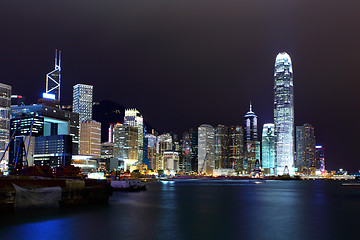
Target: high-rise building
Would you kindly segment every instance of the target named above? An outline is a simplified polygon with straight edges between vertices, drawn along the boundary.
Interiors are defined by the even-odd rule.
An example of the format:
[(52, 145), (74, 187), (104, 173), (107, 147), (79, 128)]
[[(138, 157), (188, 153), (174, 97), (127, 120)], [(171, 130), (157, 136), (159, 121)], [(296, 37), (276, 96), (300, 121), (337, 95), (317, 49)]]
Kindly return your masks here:
[(88, 155), (96, 157), (100, 157), (101, 153), (101, 123), (91, 120), (85, 120), (87, 121), (82, 121), (80, 124), (80, 155)]
[(312, 125), (308, 124), (304, 124), (303, 126), (296, 126), (296, 164), (297, 170), (299, 173), (308, 174), (315, 174), (315, 148), (316, 142), (315, 138), (314, 129)]
[(264, 173), (270, 175), (275, 175), (275, 143), (274, 124), (272, 123), (268, 123), (263, 125), (262, 138), (262, 168), (264, 169)]
[(324, 147), (320, 145), (316, 146), (315, 145), (316, 164), (315, 162), (316, 173), (317, 175), (326, 173), (325, 172), (325, 155), (324, 151), (325, 151)]
[(124, 124), (131, 126), (137, 127), (138, 131), (138, 164), (142, 164), (143, 158), (143, 147), (144, 129), (143, 118), (139, 111), (136, 109), (126, 109), (125, 112), (124, 120)]
[(293, 74), (292, 63), (290, 57), (286, 52), (283, 52), (278, 54), (275, 61), (274, 82), (274, 115), (275, 137), (276, 174), (281, 175), (287, 174), (294, 175), (294, 109), (293, 86)]
[(206, 124), (202, 124), (198, 129), (198, 173), (201, 174), (201, 173), (212, 174), (215, 167), (215, 130), (213, 126)]
[(156, 158), (157, 156), (156, 152), (157, 144), (157, 137), (154, 135), (149, 133), (145, 135), (145, 137), (147, 140), (147, 152), (148, 156), (147, 157), (149, 160), (149, 169), (156, 170), (157, 168), (157, 162)]
[(191, 171), (195, 171), (194, 172), (198, 170), (198, 133), (196, 130), (192, 129), (189, 130), (189, 134), (191, 145)]
[(230, 164), (228, 155), (229, 145), (228, 127), (220, 124), (216, 127), (215, 132), (215, 169), (224, 168), (231, 168), (231, 164)]
[(228, 157), (228, 162), (225, 168), (229, 168), (234, 169), (238, 172), (242, 172), (243, 170), (244, 148), (244, 143), (243, 128), (240, 126), (232, 126), (228, 128), (228, 151), (227, 149)]
[(258, 140), (257, 131), (257, 116), (252, 110), (252, 104), (250, 103), (249, 111), (245, 114), (244, 119), (245, 129), (245, 133), (244, 135), (246, 142), (249, 141), (256, 141)]
[(114, 127), (114, 157), (119, 159), (120, 160), (124, 161), (125, 166), (128, 165), (135, 165), (138, 161), (138, 131), (137, 127), (132, 126), (118, 123)]
[(1, 155), (0, 164), (0, 170), (7, 170), (8, 158), (8, 152), (5, 153), (5, 149), (7, 144), (8, 144), (10, 137), (10, 117), (11, 95), (11, 86), (4, 84), (0, 84), (0, 137), (0, 157)]
[(49, 95), (53, 94), (54, 98), (52, 99), (57, 100), (58, 104), (60, 102), (60, 98), (61, 76), (61, 51), (56, 50), (55, 53), (55, 67), (53, 71), (49, 72), (46, 76), (46, 89), (45, 93)]
[(79, 153), (79, 114), (41, 104), (36, 105), (18, 106), (11, 106), (11, 118), (21, 118), (23, 114), (26, 118), (31, 119), (24, 122), (30, 127), (32, 117), (36, 116), (43, 117), (43, 136), (60, 135), (72, 135), (72, 153), (76, 155)]
[(260, 142), (258, 141), (257, 130), (257, 116), (252, 110), (252, 105), (250, 102), (250, 107), (249, 111), (245, 114), (244, 119), (244, 125), (245, 150), (245, 155), (243, 163), (243, 172), (248, 174), (252, 172), (255, 168), (255, 166), (256, 160), (260, 161)]
[(92, 120), (92, 116), (93, 96), (93, 86), (84, 84), (78, 84), (74, 86), (73, 87), (73, 112), (75, 112), (79, 114), (79, 120), (80, 122), (88, 120)]
[(179, 167), (181, 171), (186, 173), (191, 171), (191, 144), (190, 135), (188, 132), (184, 132), (183, 135), (181, 145), (181, 158), (179, 158)]
[(173, 147), (172, 140), (172, 136), (168, 133), (164, 133), (166, 134), (159, 135), (157, 138), (157, 146), (156, 144), (157, 149), (156, 153), (157, 161), (156, 166), (157, 164), (157, 170), (165, 170), (164, 159), (164, 152), (167, 151), (172, 151)]

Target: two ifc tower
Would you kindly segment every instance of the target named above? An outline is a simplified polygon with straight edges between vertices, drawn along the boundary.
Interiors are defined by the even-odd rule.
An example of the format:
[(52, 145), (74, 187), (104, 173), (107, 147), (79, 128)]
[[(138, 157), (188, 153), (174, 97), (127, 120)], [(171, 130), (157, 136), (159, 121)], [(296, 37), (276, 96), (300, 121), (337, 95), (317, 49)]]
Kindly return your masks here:
[[(294, 109), (293, 86), (293, 72), (291, 58), (286, 52), (283, 52), (278, 54), (275, 61), (274, 82), (274, 105), (275, 149), (275, 167), (276, 175), (283, 175), (285, 174), (294, 175), (295, 171), (294, 164)], [(55, 69), (46, 75), (46, 94), (51, 94), (55, 95), (55, 100), (60, 101), (61, 69), (61, 51), (55, 50)]]

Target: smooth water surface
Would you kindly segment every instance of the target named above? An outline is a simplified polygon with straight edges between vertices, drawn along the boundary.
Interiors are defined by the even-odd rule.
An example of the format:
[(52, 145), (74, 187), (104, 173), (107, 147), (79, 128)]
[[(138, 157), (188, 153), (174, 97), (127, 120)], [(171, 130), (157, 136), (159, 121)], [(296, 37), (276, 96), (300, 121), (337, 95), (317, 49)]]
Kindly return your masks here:
[(253, 184), (246, 180), (185, 180), (149, 183), (147, 192), (115, 192), (108, 206), (99, 206), (46, 210), (19, 211), (12, 213), (1, 213), (0, 239), (153, 239), (360, 239), (360, 189), (346, 189), (341, 186), (341, 182), (331, 181), (268, 181), (263, 184)]

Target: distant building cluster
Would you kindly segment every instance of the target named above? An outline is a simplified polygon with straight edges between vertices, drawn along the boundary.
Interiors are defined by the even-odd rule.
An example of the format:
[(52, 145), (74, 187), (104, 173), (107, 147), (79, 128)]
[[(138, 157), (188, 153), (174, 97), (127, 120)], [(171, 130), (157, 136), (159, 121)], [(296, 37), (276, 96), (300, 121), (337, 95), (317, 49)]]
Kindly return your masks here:
[(258, 119), (251, 104), (241, 123), (233, 126), (203, 124), (197, 128), (183, 133), (181, 137), (173, 133), (159, 133), (153, 130), (147, 132), (142, 114), (135, 108), (125, 109), (124, 118), (110, 124), (108, 131), (107, 142), (101, 142), (101, 123), (93, 120), (93, 86), (85, 84), (76, 84), (73, 88), (73, 102), (71, 106), (60, 105), (61, 70), (60, 53), (56, 52), (55, 69), (46, 75), (46, 89), (41, 99), (35, 104), (25, 105), (25, 98), (19, 95), (11, 95), (12, 87), (0, 83), (0, 150), (1, 158), (0, 167), (2, 171), (22, 165), (48, 165), (53, 168), (72, 164), (79, 167), (84, 171), (141, 171), (153, 174), (196, 174), (220, 176), (225, 175), (295, 175), (293, 174), (316, 175), (325, 174), (325, 149), (316, 145), (314, 126), (307, 124), (294, 127), (293, 71), (290, 56), (286, 53), (279, 53), (276, 58), (274, 72), (274, 122), (265, 124), (258, 129)]

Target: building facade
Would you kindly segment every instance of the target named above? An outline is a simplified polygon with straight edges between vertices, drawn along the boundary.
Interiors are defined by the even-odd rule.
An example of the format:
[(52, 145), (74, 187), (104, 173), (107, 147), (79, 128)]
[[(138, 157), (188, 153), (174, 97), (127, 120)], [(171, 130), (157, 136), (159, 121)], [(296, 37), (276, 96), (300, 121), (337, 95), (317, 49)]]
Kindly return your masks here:
[(274, 124), (272, 123), (268, 123), (263, 125), (262, 138), (262, 167), (266, 175), (275, 175), (275, 170), (276, 166), (275, 163), (275, 143)]
[(283, 52), (278, 54), (275, 61), (274, 82), (274, 115), (275, 137), (276, 137), (275, 144), (276, 168), (276, 174), (281, 175), (288, 174), (292, 176), (295, 172), (294, 165), (294, 109), (293, 86), (293, 70), (290, 56), (285, 52)]
[(93, 86), (84, 84), (78, 84), (74, 86), (73, 87), (73, 112), (78, 113), (79, 115), (79, 120), (80, 122), (88, 120), (92, 120), (92, 116), (93, 96)]
[(201, 174), (205, 173), (206, 174), (212, 174), (215, 167), (215, 130), (213, 126), (206, 124), (202, 124), (198, 129), (198, 173)]
[(257, 119), (258, 120), (257, 116), (252, 110), (252, 105), (250, 102), (250, 107), (248, 112), (245, 114), (244, 119), (244, 128), (245, 150), (245, 156), (243, 162), (243, 173), (248, 174), (250, 174), (255, 168), (255, 166), (256, 160), (260, 161), (260, 143), (258, 140)]
[(6, 145), (8, 144), (10, 137), (10, 117), (11, 95), (11, 86), (4, 84), (0, 84), (0, 157), (1, 155), (0, 164), (0, 170), (5, 171), (3, 170), (7, 170), (8, 160), (8, 155), (7, 151), (5, 154)]
[(86, 155), (95, 157), (99, 158), (101, 154), (101, 123), (97, 122), (93, 120), (85, 120), (80, 123), (80, 155)]
[(296, 126), (296, 162), (297, 172), (304, 174), (315, 174), (316, 167), (315, 162), (316, 157), (315, 154), (315, 147), (316, 143), (314, 129), (312, 125), (308, 124), (304, 124), (303, 126)]
[(138, 161), (138, 131), (137, 127), (127, 125), (123, 124), (116, 124), (114, 127), (114, 157), (119, 159), (120, 160), (124, 161), (125, 166), (126, 165), (135, 165)]
[(326, 173), (325, 172), (325, 150), (323, 146), (320, 145), (316, 146), (315, 147), (315, 152), (316, 158), (315, 169), (316, 169), (315, 171), (317, 175)]
[(144, 133), (144, 129), (143, 118), (139, 111), (135, 109), (126, 109), (125, 112), (124, 120), (124, 124), (136, 127), (138, 130), (138, 164), (142, 164), (143, 160), (143, 145)]

